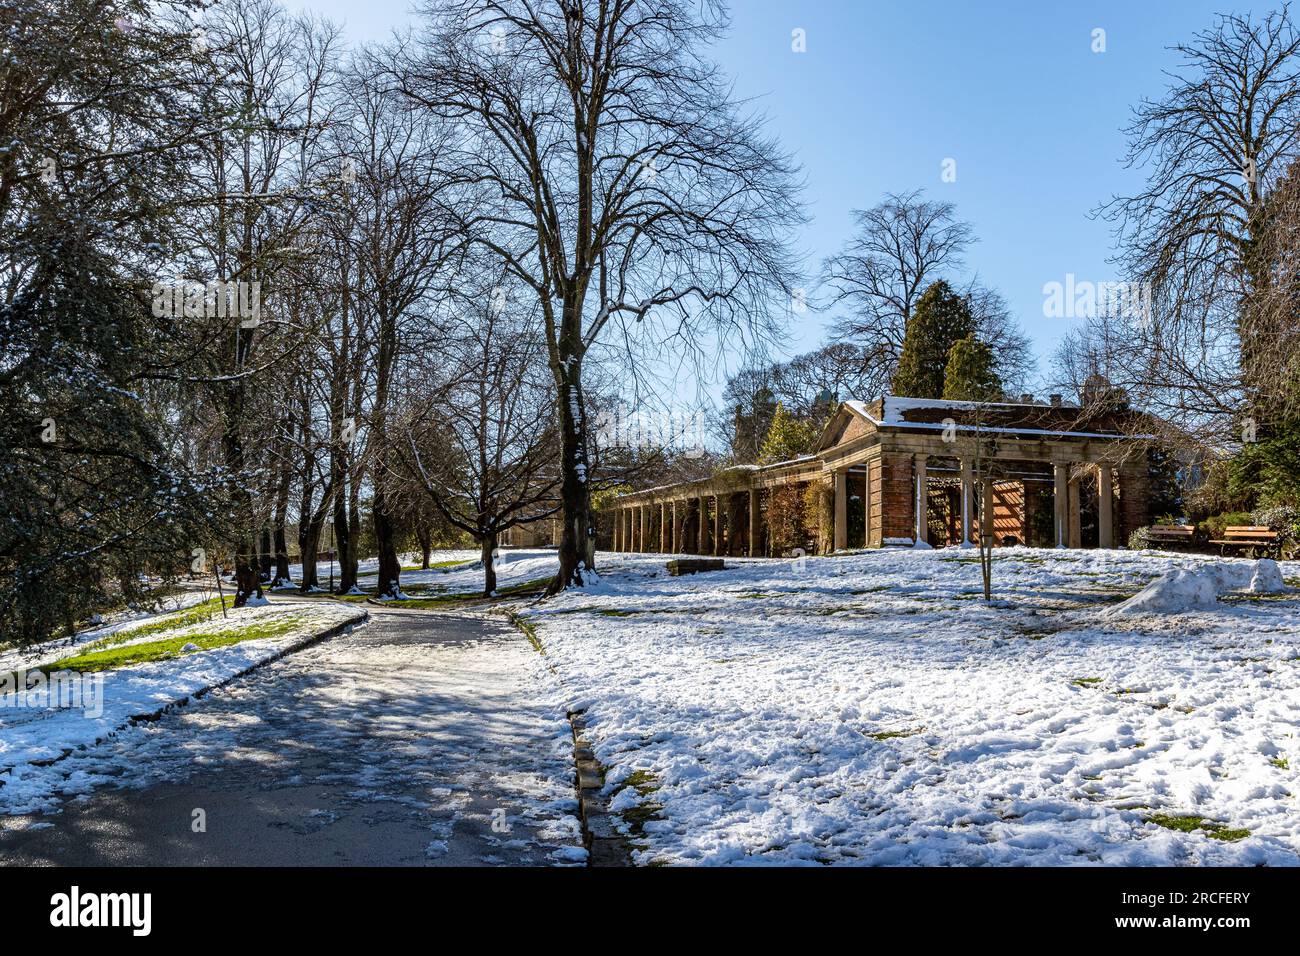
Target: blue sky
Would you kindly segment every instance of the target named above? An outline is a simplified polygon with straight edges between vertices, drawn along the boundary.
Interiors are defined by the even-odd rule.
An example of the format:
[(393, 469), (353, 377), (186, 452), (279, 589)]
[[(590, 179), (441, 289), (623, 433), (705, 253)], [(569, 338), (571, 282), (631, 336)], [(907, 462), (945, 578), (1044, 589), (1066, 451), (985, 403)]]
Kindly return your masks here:
[[(851, 209), (874, 205), (885, 192), (924, 188), (930, 197), (951, 200), (980, 237), (968, 260), (985, 282), (1001, 290), (1033, 340), (1044, 372), (1056, 343), (1073, 320), (1043, 316), (1043, 285), (1074, 273), (1080, 280), (1105, 281), (1116, 277), (1108, 261), (1115, 250), (1109, 224), (1088, 214), (1114, 193), (1134, 190), (1142, 176), (1123, 167), (1124, 139), (1120, 131), (1141, 96), (1160, 96), (1166, 82), (1162, 72), (1176, 61), (1166, 48), (1211, 25), (1217, 11), (1266, 11), (1271, 5), (1212, 0), (1131, 0), (1120, 2), (835, 0), (739, 0), (733, 3), (733, 29), (714, 56), (734, 78), (740, 95), (758, 97), (774, 131), (804, 167), (811, 222), (798, 241), (813, 265), (838, 249), (852, 231)], [(313, 0), (305, 6), (347, 23), (350, 38), (380, 39), (409, 20), (407, 0)], [(831, 315), (809, 311), (790, 331), (791, 353), (818, 345)], [(807, 52), (794, 53), (790, 37), (795, 28), (805, 30)], [(941, 181), (943, 160), (956, 160), (956, 182)], [(1105, 53), (1093, 53), (1093, 30), (1105, 30)]]

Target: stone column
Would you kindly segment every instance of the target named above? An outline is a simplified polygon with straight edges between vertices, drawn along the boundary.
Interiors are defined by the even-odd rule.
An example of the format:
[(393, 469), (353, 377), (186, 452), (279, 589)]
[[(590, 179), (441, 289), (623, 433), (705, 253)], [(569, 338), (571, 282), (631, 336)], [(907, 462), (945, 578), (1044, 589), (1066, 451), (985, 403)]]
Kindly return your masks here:
[(698, 498), (699, 510), (697, 553), (705, 556), (708, 552), (708, 516), (707, 497), (702, 495)]
[(667, 543), (668, 537), (667, 502), (660, 502), (660, 520), (659, 549), (660, 553), (666, 553), (668, 549)]
[(759, 490), (751, 488), (748, 493), (748, 549), (749, 557), (758, 557), (761, 545), (761, 518)]
[(1070, 548), (1077, 549), (1082, 547), (1081, 528), (1081, 482), (1079, 476), (1070, 476), (1068, 483), (1068, 492), (1067, 496), (1068, 504), (1067, 543)]
[(918, 544), (928, 544), (928, 500), (927, 455), (917, 454), (914, 457), (914, 467), (916, 487), (915, 522), (914, 538)]
[(1098, 519), (1099, 539), (1098, 543), (1100, 548), (1109, 549), (1114, 548), (1113, 491), (1113, 477), (1112, 466), (1106, 463), (1098, 464), (1098, 480), (1099, 510)]
[(724, 496), (718, 493), (715, 497), (714, 524), (713, 555), (717, 556), (722, 554), (722, 542), (723, 536), (722, 519)]
[(674, 499), (669, 505), (670, 522), (668, 526), (668, 545), (667, 549), (668, 553), (676, 553), (678, 549), (677, 543), (680, 537), (678, 507), (678, 502)]
[(614, 551), (618, 553), (621, 549), (622, 539), (622, 508), (615, 509), (613, 517), (613, 539), (612, 546)]
[(1059, 464), (1053, 464), (1054, 480), (1054, 495), (1053, 499), (1055, 535), (1055, 548), (1067, 548), (1068, 524), (1068, 479), (1069, 465)]
[(966, 548), (972, 547), (971, 506), (973, 491), (973, 473), (971, 461), (967, 458), (961, 458), (960, 463), (961, 524), (961, 547)]
[(847, 469), (840, 468), (834, 471), (833, 476), (834, 495), (833, 536), (832, 541), (834, 550), (843, 550), (847, 548), (847, 501), (848, 497), (847, 480)]

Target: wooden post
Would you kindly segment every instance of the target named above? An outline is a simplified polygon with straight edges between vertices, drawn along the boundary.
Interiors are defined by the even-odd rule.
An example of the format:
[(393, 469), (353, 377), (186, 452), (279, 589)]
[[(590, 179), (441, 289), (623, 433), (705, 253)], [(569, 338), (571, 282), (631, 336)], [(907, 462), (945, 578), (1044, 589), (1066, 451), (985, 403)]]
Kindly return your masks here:
[(1068, 491), (1067, 487), (1069, 466), (1057, 463), (1053, 465), (1054, 475), (1054, 496), (1053, 500), (1055, 532), (1056, 539), (1054, 547), (1063, 548), (1067, 547), (1068, 522)]
[(759, 489), (751, 488), (748, 493), (748, 553), (750, 557), (758, 557), (761, 545), (761, 519)]
[(832, 544), (834, 550), (843, 550), (847, 548), (847, 470), (842, 468), (833, 472), (834, 498), (833, 529)]
[(961, 523), (961, 547), (966, 548), (972, 547), (971, 505), (973, 490), (973, 472), (970, 458), (961, 458), (960, 463)]
[(1099, 512), (1098, 518), (1099, 538), (1098, 544), (1100, 548), (1110, 549), (1114, 547), (1113, 496), (1113, 477), (1112, 466), (1106, 463), (1098, 464), (1098, 478)]
[(916, 486), (916, 502), (915, 507), (916, 525), (914, 534), (915, 540), (918, 544), (928, 544), (928, 496), (927, 455), (917, 454), (914, 457), (914, 466)]

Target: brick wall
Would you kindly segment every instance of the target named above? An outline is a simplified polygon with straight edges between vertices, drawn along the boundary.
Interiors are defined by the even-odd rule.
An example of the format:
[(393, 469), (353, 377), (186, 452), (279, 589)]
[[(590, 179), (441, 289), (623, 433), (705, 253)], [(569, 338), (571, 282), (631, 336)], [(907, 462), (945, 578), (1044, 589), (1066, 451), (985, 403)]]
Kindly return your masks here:
[(913, 466), (912, 456), (904, 454), (882, 454), (880, 461), (881, 473), (881, 498), (879, 511), (882, 521), (882, 540), (904, 538), (913, 539), (915, 527)]

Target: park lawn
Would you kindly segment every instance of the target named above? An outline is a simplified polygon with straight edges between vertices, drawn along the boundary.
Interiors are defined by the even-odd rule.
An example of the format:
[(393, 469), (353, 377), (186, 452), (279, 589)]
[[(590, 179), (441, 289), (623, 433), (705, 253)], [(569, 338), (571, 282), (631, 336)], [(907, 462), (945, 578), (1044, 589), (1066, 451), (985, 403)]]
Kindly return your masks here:
[[(1102, 865), (1300, 865), (1300, 776), (1300, 594), (1224, 593), (1213, 606), (1151, 613), (1126, 601), (1168, 572), (1222, 566), (1221, 558), (1153, 552), (1005, 549), (995, 552), (993, 602), (982, 599), (979, 567), (969, 552), (893, 549), (790, 561), (728, 559), (725, 571), (673, 578), (665, 574), (666, 555), (601, 554), (599, 583), (517, 611), (555, 667), (607, 773), (605, 789), (641, 864)], [(1280, 569), (1293, 582), (1300, 566), (1287, 561)]]
[[(47, 673), (64, 670), (88, 673), (200, 652), (249, 641), (283, 636), (295, 630), (302, 621), (302, 615), (288, 614), (273, 619), (256, 621), (208, 632), (202, 632), (147, 642), (118, 643), (97, 650), (90, 648), (76, 655), (57, 660), (43, 668)], [(182, 650), (192, 644), (197, 650)]]
[(234, 601), (232, 597), (215, 597), (183, 609), (161, 615), (138, 624), (130, 625), (86, 646), (87, 652), (138, 639), (150, 635), (188, 628), (197, 624), (209, 622), (221, 616), (223, 607), (227, 610), (233, 608)]

